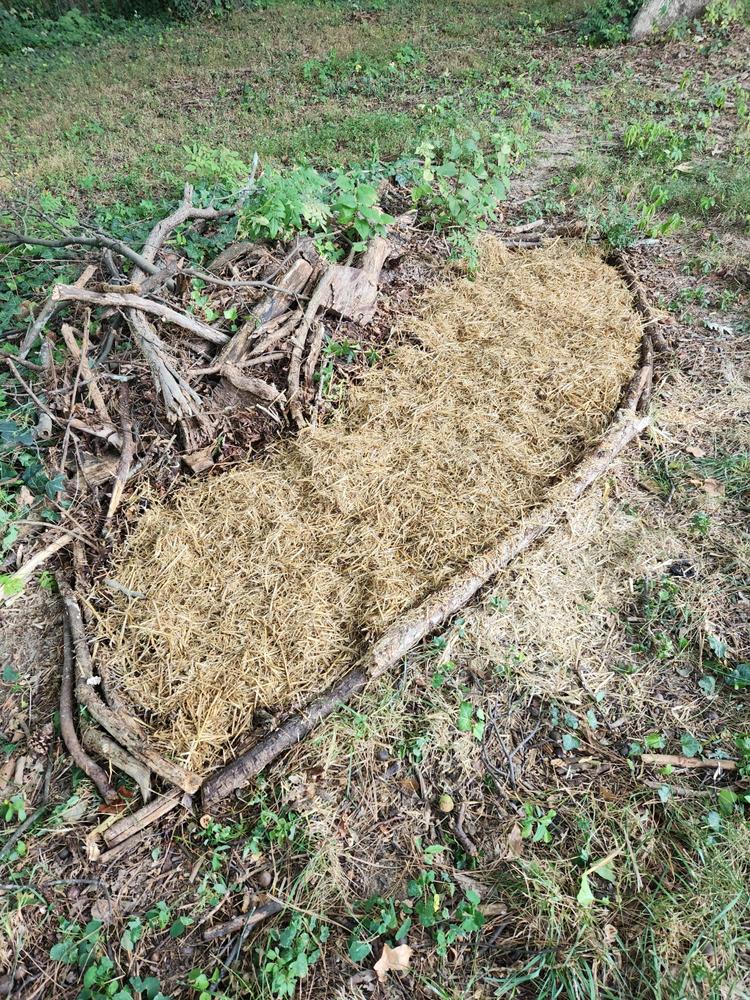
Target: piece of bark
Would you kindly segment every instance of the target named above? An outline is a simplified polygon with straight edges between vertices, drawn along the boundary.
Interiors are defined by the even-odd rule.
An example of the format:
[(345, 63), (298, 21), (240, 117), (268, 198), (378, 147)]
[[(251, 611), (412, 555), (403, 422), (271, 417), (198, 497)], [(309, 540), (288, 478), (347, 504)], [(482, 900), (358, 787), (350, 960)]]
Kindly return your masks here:
[(708, 0), (645, 0), (632, 22), (629, 35), (631, 41), (642, 41), (650, 36), (664, 32), (680, 20), (685, 19), (691, 20), (702, 15), (709, 5)]
[(630, 409), (619, 411), (614, 422), (595, 449), (580, 462), (574, 473), (555, 488), (549, 501), (506, 538), (472, 560), (464, 571), (457, 575), (445, 586), (396, 621), (348, 673), (302, 710), (291, 715), (283, 723), (235, 760), (214, 773), (204, 782), (202, 790), (204, 808), (208, 813), (217, 801), (248, 783), (281, 754), (302, 739), (320, 722), (339, 706), (361, 691), (370, 680), (380, 677), (422, 640), (467, 604), (475, 594), (516, 557), (530, 547), (557, 524), (589, 486), (604, 474), (626, 445), (648, 426), (651, 417), (635, 413), (638, 401), (634, 399)]
[(341, 265), (334, 265), (331, 278), (331, 293), (328, 308), (339, 315), (364, 325), (372, 321), (376, 308), (379, 278), (383, 265), (391, 250), (388, 240), (382, 237), (374, 237), (363, 255), (358, 268)]
[(230, 339), (227, 334), (217, 330), (189, 314), (182, 312), (164, 304), (135, 294), (115, 292), (100, 293), (87, 289), (80, 289), (71, 285), (57, 284), (53, 290), (52, 297), (55, 302), (76, 301), (98, 306), (109, 306), (143, 312), (159, 317), (169, 324), (176, 325), (202, 339), (215, 344), (225, 345)]
[(143, 802), (148, 803), (151, 797), (150, 770), (122, 749), (117, 742), (96, 727), (90, 726), (82, 733), (82, 742), (86, 749), (95, 754), (108, 760), (113, 767), (131, 777), (138, 784)]
[(207, 270), (216, 274), (220, 273), (227, 265), (235, 262), (252, 253), (259, 257), (268, 255), (268, 251), (258, 244), (246, 241), (239, 241), (232, 244), (224, 250), (208, 265)]
[(182, 804), (184, 796), (179, 790), (173, 789), (169, 793), (157, 797), (137, 811), (122, 818), (104, 831), (103, 837), (108, 847), (112, 848), (132, 837), (157, 821)]

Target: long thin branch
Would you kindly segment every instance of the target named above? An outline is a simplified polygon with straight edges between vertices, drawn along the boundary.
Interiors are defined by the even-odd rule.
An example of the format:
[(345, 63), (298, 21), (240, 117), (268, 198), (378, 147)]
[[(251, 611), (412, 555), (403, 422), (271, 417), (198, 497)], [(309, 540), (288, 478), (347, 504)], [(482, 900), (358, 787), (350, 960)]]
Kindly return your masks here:
[(178, 326), (205, 340), (217, 344), (226, 344), (230, 338), (227, 334), (218, 331), (192, 316), (174, 309), (162, 303), (133, 294), (112, 292), (102, 293), (69, 285), (57, 284), (53, 290), (52, 297), (54, 301), (79, 301), (93, 305), (132, 309), (158, 316), (168, 322)]
[(338, 707), (363, 690), (370, 680), (380, 677), (422, 640), (467, 604), (475, 594), (516, 557), (530, 547), (557, 524), (586, 489), (602, 475), (630, 441), (648, 426), (651, 417), (627, 410), (621, 411), (594, 451), (581, 461), (574, 473), (555, 488), (549, 501), (508, 537), (473, 559), (462, 573), (395, 622), (346, 675), (300, 711), (291, 715), (276, 729), (258, 741), (251, 749), (212, 775), (204, 782), (202, 792), (204, 807), (208, 813), (217, 801), (247, 783), (281, 754), (306, 736), (320, 722)]
[(0, 244), (11, 247), (15, 247), (24, 245), (44, 247), (53, 249), (77, 246), (110, 250), (128, 259), (145, 272), (151, 274), (156, 273), (159, 269), (143, 256), (127, 244), (121, 241), (102, 233), (97, 233), (91, 236), (75, 235), (55, 240), (36, 238), (3, 230), (0, 234)]
[(118, 796), (103, 769), (86, 754), (78, 738), (73, 719), (73, 684), (74, 666), (73, 647), (68, 621), (64, 620), (63, 662), (60, 693), (60, 729), (63, 740), (74, 762), (93, 782), (105, 802), (111, 803), (117, 800)]
[(123, 711), (118, 711), (105, 704), (96, 691), (98, 682), (95, 676), (78, 603), (74, 594), (67, 582), (58, 575), (58, 588), (63, 599), (75, 651), (77, 681), (75, 691), (78, 700), (98, 723), (118, 742), (137, 759), (163, 778), (189, 794), (194, 794), (200, 786), (201, 780), (197, 775), (164, 758), (149, 746), (147, 735), (139, 723)]

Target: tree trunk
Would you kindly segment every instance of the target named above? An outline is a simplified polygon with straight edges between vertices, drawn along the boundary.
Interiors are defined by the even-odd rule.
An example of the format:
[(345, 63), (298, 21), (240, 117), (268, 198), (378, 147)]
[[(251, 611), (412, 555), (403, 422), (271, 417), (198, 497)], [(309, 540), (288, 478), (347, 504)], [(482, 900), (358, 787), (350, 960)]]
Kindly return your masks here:
[(653, 34), (665, 31), (682, 18), (692, 19), (698, 17), (707, 9), (709, 3), (704, 0), (645, 0), (631, 25), (630, 34), (631, 41), (641, 41)]

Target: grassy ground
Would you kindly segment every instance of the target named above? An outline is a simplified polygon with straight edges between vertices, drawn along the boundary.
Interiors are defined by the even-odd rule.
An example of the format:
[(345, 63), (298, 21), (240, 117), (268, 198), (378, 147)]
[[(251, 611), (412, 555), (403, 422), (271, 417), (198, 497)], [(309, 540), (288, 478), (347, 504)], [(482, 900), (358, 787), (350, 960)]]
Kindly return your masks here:
[[(172, 194), (190, 168), (200, 177), (223, 176), (235, 157), (330, 163), (400, 157), (426, 136), (476, 128), (485, 140), (500, 128), (514, 130), (526, 148), (507, 210), (511, 224), (539, 217), (581, 219), (616, 245), (631, 245), (651, 295), (670, 319), (674, 350), (662, 370), (648, 435), (545, 543), (500, 578), (462, 618), (411, 656), (402, 671), (338, 714), (221, 815), (156, 828), (131, 854), (102, 869), (86, 860), (82, 839), (98, 820), (94, 794), (62, 753), (53, 754), (53, 807), (3, 862), (0, 919), (0, 992), (27, 997), (176, 996), (526, 998), (722, 998), (750, 996), (747, 789), (750, 755), (747, 703), (750, 448), (747, 333), (750, 202), (747, 66), (750, 32), (740, 26), (682, 33), (661, 45), (599, 49), (579, 45), (586, 5), (464, 3), (276, 4), (202, 26), (148, 25), (142, 37), (122, 36), (32, 59), (18, 82), (24, 54), (8, 55), (0, 111), (6, 140), (2, 184), (6, 196), (30, 196), (44, 188), (86, 208)], [(5, 826), (9, 834), (38, 799), (52, 732), (59, 650), (49, 630), (57, 605), (43, 587), (4, 613), (1, 699), (14, 731), (4, 732)], [(289, 909), (246, 937), (204, 945), (203, 927), (240, 911), (270, 885)], [(740, 773), (644, 766), (643, 751), (736, 759)], [(385, 943), (413, 947), (409, 970), (379, 984), (372, 968)]]

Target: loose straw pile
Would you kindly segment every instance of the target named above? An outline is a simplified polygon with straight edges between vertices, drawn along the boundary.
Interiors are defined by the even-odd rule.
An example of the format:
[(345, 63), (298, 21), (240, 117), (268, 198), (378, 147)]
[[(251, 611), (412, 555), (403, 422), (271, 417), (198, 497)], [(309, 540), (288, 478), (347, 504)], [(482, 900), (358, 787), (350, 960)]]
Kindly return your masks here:
[(635, 367), (641, 329), (627, 290), (614, 271), (594, 255), (581, 255), (560, 244), (513, 256), (489, 238), (481, 246), (481, 266), (475, 282), (458, 279), (427, 294), (418, 316), (402, 324), (403, 341), (382, 369), (370, 371), (331, 422), (230, 473), (187, 486), (170, 504), (156, 504), (142, 516), (110, 573), (128, 590), (146, 594), (139, 600), (106, 591), (100, 626), (109, 671), (153, 726), (155, 744), (199, 772), (227, 759), (253, 727), (254, 709), (297, 707), (344, 669), (404, 609), (423, 598), (540, 502), (552, 484), (608, 424), (624, 383)]

